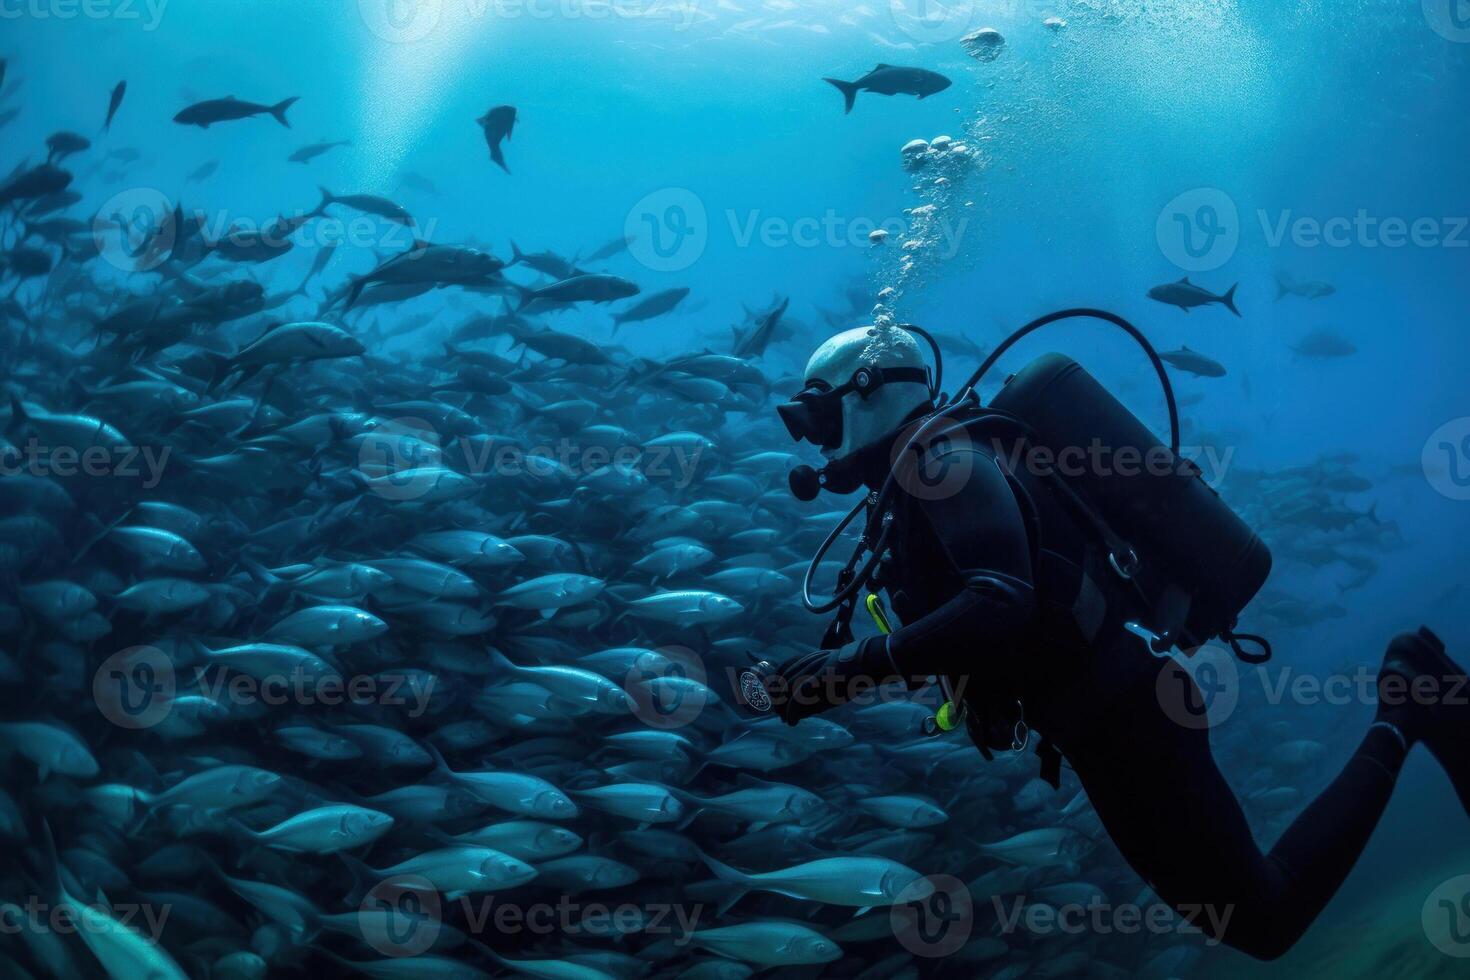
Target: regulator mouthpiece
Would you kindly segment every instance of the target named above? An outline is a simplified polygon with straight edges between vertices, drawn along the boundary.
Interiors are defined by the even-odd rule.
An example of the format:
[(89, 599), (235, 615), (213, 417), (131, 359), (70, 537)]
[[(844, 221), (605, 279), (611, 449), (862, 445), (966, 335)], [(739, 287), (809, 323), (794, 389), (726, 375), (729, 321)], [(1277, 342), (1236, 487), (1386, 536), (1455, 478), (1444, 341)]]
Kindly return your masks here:
[(810, 502), (818, 497), (822, 485), (820, 472), (809, 465), (800, 465), (791, 470), (788, 476), (789, 488), (796, 499), (803, 502)]

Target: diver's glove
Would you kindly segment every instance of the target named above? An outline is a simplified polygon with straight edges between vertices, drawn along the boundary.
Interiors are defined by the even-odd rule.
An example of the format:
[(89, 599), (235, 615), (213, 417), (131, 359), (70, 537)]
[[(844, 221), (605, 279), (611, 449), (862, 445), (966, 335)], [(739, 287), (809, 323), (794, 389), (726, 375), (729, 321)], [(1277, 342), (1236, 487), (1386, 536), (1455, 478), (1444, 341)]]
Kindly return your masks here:
[(838, 706), (895, 679), (899, 675), (888, 653), (886, 635), (861, 639), (830, 650), (820, 650), (791, 658), (780, 666), (767, 687), (781, 717), (788, 725), (795, 725), (802, 719)]

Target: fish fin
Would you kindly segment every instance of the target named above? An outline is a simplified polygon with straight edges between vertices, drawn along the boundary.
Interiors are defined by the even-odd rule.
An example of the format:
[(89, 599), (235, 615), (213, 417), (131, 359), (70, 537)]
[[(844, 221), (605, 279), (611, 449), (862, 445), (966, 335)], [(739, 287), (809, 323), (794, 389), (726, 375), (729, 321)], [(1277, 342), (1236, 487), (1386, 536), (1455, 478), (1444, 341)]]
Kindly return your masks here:
[(490, 156), (493, 162), (497, 164), (502, 170), (509, 174), (510, 172), (504, 158), (503, 153), (498, 143), (490, 145)]
[(1242, 316), (1235, 304), (1234, 299), (1239, 283), (1233, 285), (1221, 298), (1221, 302), (1233, 313), (1238, 317)]
[(364, 862), (345, 851), (338, 850), (336, 854), (346, 866), (352, 880), (352, 888), (342, 901), (350, 908), (360, 907), (379, 876)]
[(853, 913), (853, 918), (857, 918), (872, 910), (872, 906), (859, 908)]
[(1188, 275), (1184, 275), (1179, 281), (1178, 280), (1179, 284), (1184, 284), (1191, 285)]
[(299, 97), (290, 97), (269, 108), (270, 114), (283, 126), (290, 129), (290, 124), (286, 116), (286, 112), (293, 104), (299, 100)]
[(887, 69), (894, 66), (884, 63), (878, 63), (873, 70), (875, 71)]
[(16, 430), (29, 421), (29, 417), (24, 408), (23, 404), (17, 395), (12, 391), (10, 398), (11, 404), (11, 419), (6, 428), (7, 432)]
[(858, 90), (856, 83), (828, 77), (822, 79), (837, 88), (843, 95), (845, 106), (845, 114), (850, 113), (854, 107), (855, 99)]

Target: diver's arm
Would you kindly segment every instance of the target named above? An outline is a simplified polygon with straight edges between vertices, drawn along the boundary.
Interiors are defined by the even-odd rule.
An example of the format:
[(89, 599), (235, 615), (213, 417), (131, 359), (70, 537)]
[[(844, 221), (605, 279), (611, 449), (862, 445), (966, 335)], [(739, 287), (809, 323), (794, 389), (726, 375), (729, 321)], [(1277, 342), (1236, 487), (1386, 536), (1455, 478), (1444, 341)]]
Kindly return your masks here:
[(990, 650), (1008, 645), (1029, 622), (1035, 610), (1030, 541), (1021, 508), (1004, 474), (990, 456), (965, 449), (957, 464), (972, 467), (963, 486), (953, 493), (922, 501), (922, 511), (965, 585), (953, 598), (929, 614), (872, 643), (882, 642), (895, 672), (906, 679), (965, 672), (973, 666), (978, 645)]

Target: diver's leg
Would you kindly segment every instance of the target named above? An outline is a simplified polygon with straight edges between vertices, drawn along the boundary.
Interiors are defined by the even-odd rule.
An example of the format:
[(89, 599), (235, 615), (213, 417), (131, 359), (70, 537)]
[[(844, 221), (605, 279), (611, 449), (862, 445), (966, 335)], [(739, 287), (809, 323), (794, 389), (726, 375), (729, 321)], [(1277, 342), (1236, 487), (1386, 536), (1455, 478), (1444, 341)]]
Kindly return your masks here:
[(1261, 959), (1275, 958), (1291, 947), (1321, 911), (1356, 861), (1383, 812), (1406, 753), (1405, 745), (1388, 726), (1375, 725), (1335, 780), (1303, 811), (1268, 856), (1257, 846), (1236, 797), (1214, 764), (1206, 730), (1185, 728), (1168, 718), (1158, 702), (1153, 685), (1144, 685), (1105, 729), (1067, 754), (1103, 824), (1128, 863), (1146, 879), (1158, 895), (1209, 936)]
[(1416, 632), (1399, 635), (1389, 645), (1380, 677), (1378, 720), (1392, 726), (1409, 744), (1422, 740), (1449, 776), (1466, 811), (1470, 814), (1470, 685), (1465, 670), (1447, 656), (1443, 642), (1424, 626)]

